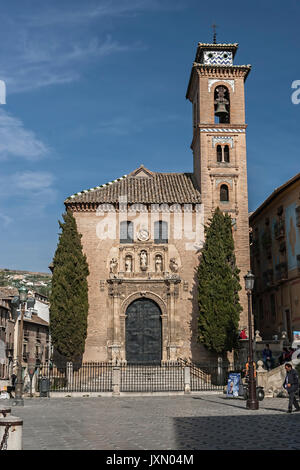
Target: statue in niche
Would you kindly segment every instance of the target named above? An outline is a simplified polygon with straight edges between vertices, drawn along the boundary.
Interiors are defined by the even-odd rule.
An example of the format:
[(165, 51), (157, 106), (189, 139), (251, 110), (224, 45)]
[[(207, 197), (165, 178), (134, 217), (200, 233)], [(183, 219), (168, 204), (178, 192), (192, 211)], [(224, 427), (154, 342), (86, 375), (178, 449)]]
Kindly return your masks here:
[(157, 255), (155, 259), (155, 271), (159, 273), (162, 272), (162, 259), (161, 255)]
[(117, 258), (112, 258), (110, 262), (110, 273), (116, 274), (117, 272), (118, 262)]
[(130, 256), (126, 256), (125, 261), (125, 272), (127, 273), (131, 273), (132, 271), (132, 257)]
[(170, 259), (170, 263), (169, 265), (172, 272), (176, 273), (178, 270), (178, 264), (176, 260), (176, 258), (172, 258)]
[(140, 257), (140, 265), (142, 271), (143, 269), (143, 271), (147, 269), (148, 264), (147, 253), (144, 249), (142, 252), (141, 250)]

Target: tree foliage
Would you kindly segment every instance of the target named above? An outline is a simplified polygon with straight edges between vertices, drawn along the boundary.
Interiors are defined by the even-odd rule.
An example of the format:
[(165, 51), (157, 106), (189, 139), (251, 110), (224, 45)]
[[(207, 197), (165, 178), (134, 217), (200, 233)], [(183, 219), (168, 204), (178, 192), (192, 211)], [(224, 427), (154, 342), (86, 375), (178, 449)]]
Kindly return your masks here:
[(200, 264), (198, 270), (198, 293), (199, 307), (198, 330), (198, 341), (204, 344), (208, 349), (217, 353), (224, 353), (231, 350), (236, 346), (238, 335), (238, 326), (240, 314), (242, 308), (239, 302), (239, 297), (238, 292), (241, 288), (239, 281), (239, 271), (237, 267), (234, 252), (234, 242), (232, 234), (232, 220), (230, 216), (221, 212), (218, 207), (214, 213), (209, 225), (205, 227), (205, 243), (202, 252)]
[(88, 290), (87, 277), (89, 273), (86, 257), (83, 253), (81, 242), (81, 236), (78, 232), (75, 218), (71, 212), (67, 211), (63, 216), (64, 223), (59, 221), (61, 231), (58, 244), (53, 261), (52, 291), (50, 298), (50, 325), (52, 341), (55, 350), (68, 361), (76, 362), (80, 361), (84, 352), (87, 329), (88, 303)]

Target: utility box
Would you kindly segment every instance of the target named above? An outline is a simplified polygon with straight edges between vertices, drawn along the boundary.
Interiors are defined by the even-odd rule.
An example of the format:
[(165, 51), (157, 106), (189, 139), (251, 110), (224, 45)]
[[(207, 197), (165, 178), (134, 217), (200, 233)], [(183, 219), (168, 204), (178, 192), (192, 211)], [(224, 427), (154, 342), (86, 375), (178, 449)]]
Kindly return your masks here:
[(47, 397), (49, 396), (50, 386), (50, 382), (49, 378), (45, 377), (41, 377), (39, 387), (40, 393), (40, 397)]

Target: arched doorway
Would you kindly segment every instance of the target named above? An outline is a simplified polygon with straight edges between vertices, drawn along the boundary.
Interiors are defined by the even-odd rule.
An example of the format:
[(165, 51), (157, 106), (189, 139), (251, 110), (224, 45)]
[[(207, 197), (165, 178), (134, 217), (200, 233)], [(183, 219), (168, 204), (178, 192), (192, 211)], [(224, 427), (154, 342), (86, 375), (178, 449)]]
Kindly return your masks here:
[(158, 305), (150, 299), (142, 298), (134, 301), (129, 305), (126, 311), (126, 359), (128, 363), (160, 362), (162, 358), (162, 336), (161, 311)]

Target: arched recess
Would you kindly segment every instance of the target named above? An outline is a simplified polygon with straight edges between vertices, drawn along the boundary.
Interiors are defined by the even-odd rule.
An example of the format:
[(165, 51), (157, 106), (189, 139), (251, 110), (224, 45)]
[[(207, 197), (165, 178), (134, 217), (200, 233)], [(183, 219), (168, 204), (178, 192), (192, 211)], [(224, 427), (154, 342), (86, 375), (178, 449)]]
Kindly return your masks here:
[(231, 100), (231, 96), (229, 87), (220, 81), (215, 84), (212, 89), (213, 95), (214, 122), (217, 123), (230, 124)]
[(156, 303), (157, 303), (160, 308), (161, 312), (163, 316), (167, 315), (167, 307), (165, 303), (162, 298), (158, 295), (150, 291), (139, 291), (128, 296), (123, 302), (121, 306), (121, 311), (122, 315), (126, 315), (126, 311), (128, 307), (134, 300), (146, 297), (152, 300)]
[(220, 202), (229, 202), (229, 189), (228, 185), (223, 183), (223, 184), (220, 185)]

